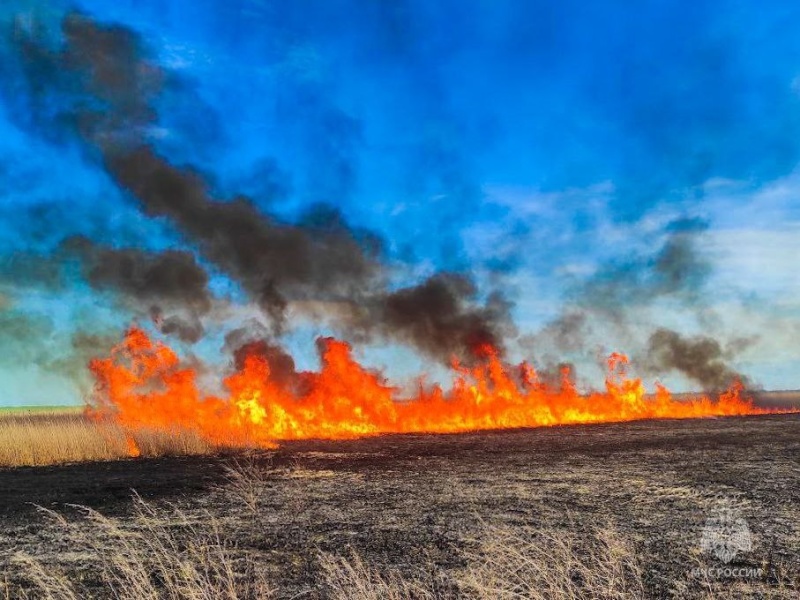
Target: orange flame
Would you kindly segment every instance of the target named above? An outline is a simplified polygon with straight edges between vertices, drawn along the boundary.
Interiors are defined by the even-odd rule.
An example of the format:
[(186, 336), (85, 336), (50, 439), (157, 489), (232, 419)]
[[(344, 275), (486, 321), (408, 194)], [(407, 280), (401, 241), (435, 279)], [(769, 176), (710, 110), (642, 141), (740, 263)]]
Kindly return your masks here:
[(515, 369), (505, 366), (492, 348), (485, 349), (485, 360), (477, 366), (468, 368), (454, 363), (453, 385), (446, 391), (439, 386), (419, 391), (415, 398), (398, 398), (396, 389), (386, 384), (379, 375), (366, 369), (354, 360), (349, 344), (332, 339), (321, 340), (321, 371), (303, 374), (303, 392), (291, 391), (285, 384), (279, 385), (271, 374), (269, 361), (258, 355), (247, 355), (240, 369), (223, 380), (228, 397), (206, 396), (198, 388), (196, 370), (183, 366), (175, 352), (162, 343), (151, 340), (143, 330), (133, 327), (108, 358), (95, 359), (89, 364), (98, 384), (93, 415), (113, 418), (128, 429), (194, 430), (212, 444), (224, 446), (249, 445), (272, 447), (280, 440), (318, 438), (339, 439), (386, 433), (451, 433), (477, 430), (660, 418), (684, 418), (767, 413), (742, 397), (743, 385), (737, 384), (714, 400), (704, 396), (685, 401), (676, 400), (667, 389), (659, 385), (654, 396), (648, 397), (640, 379), (626, 377), (627, 356), (615, 353), (609, 357), (605, 391), (581, 396), (564, 371), (561, 385), (553, 388), (540, 381), (534, 369), (525, 362)]
[(141, 455), (141, 452), (137, 443), (135, 439), (132, 436), (128, 435), (126, 437), (126, 443), (128, 455), (132, 457), (137, 457)]

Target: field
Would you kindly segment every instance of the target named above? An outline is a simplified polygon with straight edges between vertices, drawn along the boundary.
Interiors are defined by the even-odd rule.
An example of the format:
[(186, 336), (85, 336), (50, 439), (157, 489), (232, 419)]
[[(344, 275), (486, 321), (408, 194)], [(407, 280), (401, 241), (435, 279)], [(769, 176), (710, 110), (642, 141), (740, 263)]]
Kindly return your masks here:
[[(640, 422), (436, 436), (396, 435), (349, 441), (286, 442), (279, 450), (147, 458), (0, 470), (0, 598), (93, 598), (639, 598), (797, 598), (800, 586), (800, 415), (785, 415), (701, 420)], [(704, 547), (707, 540), (732, 543)]]
[(35, 466), (86, 461), (113, 460), (130, 457), (133, 452), (142, 456), (187, 455), (208, 453), (211, 448), (197, 436), (188, 431), (178, 431), (167, 434), (161, 431), (128, 431), (111, 422), (94, 420), (86, 417), (82, 408), (62, 407), (38, 407), (34, 408), (6, 409), (0, 413), (0, 467)]
[(10, 407), (0, 406), (0, 416), (23, 416), (27, 415), (58, 414), (77, 414), (83, 411), (83, 406), (59, 406), (55, 405), (51, 406), (43, 405), (41, 406), (38, 405), (34, 406), (12, 406)]

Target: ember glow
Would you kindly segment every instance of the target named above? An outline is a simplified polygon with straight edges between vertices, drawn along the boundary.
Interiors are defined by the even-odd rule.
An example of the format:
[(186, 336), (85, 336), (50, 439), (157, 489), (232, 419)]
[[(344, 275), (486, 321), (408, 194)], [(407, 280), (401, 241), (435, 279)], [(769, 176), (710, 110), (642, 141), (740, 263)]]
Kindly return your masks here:
[[(451, 433), (477, 430), (666, 418), (685, 418), (769, 413), (742, 396), (742, 384), (737, 384), (714, 400), (701, 396), (688, 400), (676, 400), (666, 388), (658, 385), (655, 394), (648, 395), (640, 379), (626, 376), (627, 356), (615, 353), (609, 357), (605, 391), (581, 395), (565, 371), (560, 386), (549, 386), (540, 381), (534, 368), (525, 363), (512, 367), (504, 364), (492, 348), (483, 349), (484, 361), (469, 368), (454, 363), (450, 389), (435, 386), (419, 391), (415, 397), (403, 397), (380, 376), (355, 361), (348, 343), (329, 338), (320, 340), (321, 370), (301, 373), (291, 384), (276, 382), (267, 359), (255, 352), (245, 355), (242, 366), (224, 379), (227, 397), (206, 395), (199, 389), (197, 370), (182, 365), (179, 356), (165, 344), (151, 339), (145, 331), (133, 327), (108, 358), (92, 360), (90, 367), (97, 381), (96, 399), (89, 412), (97, 418), (110, 418), (129, 429), (194, 430), (210, 443), (223, 446), (250, 445), (273, 448), (278, 441), (314, 438), (341, 439), (387, 433)], [(130, 454), (138, 454), (134, 444)]]

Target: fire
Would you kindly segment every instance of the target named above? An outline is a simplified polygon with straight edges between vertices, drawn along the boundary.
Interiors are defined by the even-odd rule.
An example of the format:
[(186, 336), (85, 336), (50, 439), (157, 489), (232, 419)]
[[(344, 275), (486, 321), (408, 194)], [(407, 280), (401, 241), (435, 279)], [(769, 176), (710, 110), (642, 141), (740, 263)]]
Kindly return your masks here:
[(141, 452), (137, 443), (134, 438), (128, 435), (125, 440), (128, 453), (129, 456), (133, 457), (137, 457), (141, 455)]
[[(503, 363), (492, 348), (482, 349), (483, 360), (475, 367), (453, 364), (453, 383), (447, 391), (437, 385), (427, 390), (421, 388), (414, 398), (403, 398), (377, 374), (364, 368), (353, 357), (349, 344), (333, 339), (321, 340), (321, 370), (299, 374), (294, 386), (277, 380), (267, 359), (256, 353), (247, 354), (239, 369), (224, 380), (225, 398), (201, 393), (196, 370), (182, 364), (177, 354), (165, 344), (150, 339), (142, 329), (132, 328), (107, 358), (93, 360), (89, 365), (98, 385), (92, 413), (98, 417), (112, 418), (128, 429), (193, 430), (210, 443), (221, 446), (254, 445), (271, 448), (280, 440), (317, 438), (340, 439), (387, 433), (452, 433), (476, 430), (651, 419), (759, 414), (768, 412), (742, 397), (743, 388), (739, 383), (715, 400), (704, 396), (685, 401), (676, 400), (666, 388), (658, 386), (655, 394), (648, 396), (640, 379), (627, 377), (628, 357), (615, 353), (609, 357), (605, 391), (581, 395), (564, 371), (560, 386), (547, 386), (527, 362), (513, 368)], [(139, 454), (133, 442), (130, 454)]]

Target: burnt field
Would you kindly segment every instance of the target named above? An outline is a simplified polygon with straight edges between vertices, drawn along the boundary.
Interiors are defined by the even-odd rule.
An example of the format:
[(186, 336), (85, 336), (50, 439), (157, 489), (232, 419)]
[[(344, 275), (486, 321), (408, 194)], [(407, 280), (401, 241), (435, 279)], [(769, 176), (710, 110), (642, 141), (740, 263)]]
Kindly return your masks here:
[[(48, 585), (53, 598), (70, 597), (63, 591), (72, 585), (77, 597), (134, 597), (112, 594), (107, 573), (109, 556), (131, 554), (126, 544), (141, 544), (154, 553), (147, 536), (168, 540), (169, 551), (184, 558), (198, 536), (211, 541), (231, 567), (231, 580), (247, 591), (209, 597), (348, 598), (393, 597), (541, 597), (524, 591), (524, 585), (551, 590), (550, 598), (570, 588), (575, 597), (797, 597), (800, 580), (800, 414), (678, 421), (650, 421), (445, 435), (395, 435), (348, 441), (287, 442), (279, 450), (209, 456), (171, 457), (0, 470), (0, 598), (44, 597)], [(610, 582), (589, 581), (586, 574), (608, 568)], [(562, 569), (566, 583), (541, 580)], [(529, 574), (527, 585), (515, 572), (524, 561)], [(167, 585), (156, 572), (154, 586)], [(536, 571), (541, 562), (549, 575)], [(721, 547), (703, 546), (710, 539)]]

